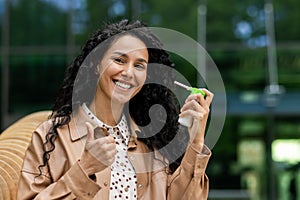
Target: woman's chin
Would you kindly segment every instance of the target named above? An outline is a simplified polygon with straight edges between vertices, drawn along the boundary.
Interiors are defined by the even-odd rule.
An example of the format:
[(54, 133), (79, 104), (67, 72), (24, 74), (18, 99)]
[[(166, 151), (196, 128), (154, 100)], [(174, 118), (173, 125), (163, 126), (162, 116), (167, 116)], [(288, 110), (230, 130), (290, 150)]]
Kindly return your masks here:
[(118, 95), (114, 95), (112, 99), (114, 104), (126, 104), (131, 98), (131, 96)]

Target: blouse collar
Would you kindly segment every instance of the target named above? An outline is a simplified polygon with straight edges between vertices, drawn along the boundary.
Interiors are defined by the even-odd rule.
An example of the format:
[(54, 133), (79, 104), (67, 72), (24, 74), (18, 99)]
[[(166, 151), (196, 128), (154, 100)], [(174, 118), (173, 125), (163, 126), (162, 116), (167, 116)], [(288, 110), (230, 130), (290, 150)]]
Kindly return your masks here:
[[(77, 110), (72, 115), (72, 119), (69, 125), (72, 130), (76, 130), (74, 131), (70, 131), (70, 136), (72, 140), (73, 141), (77, 140), (87, 135), (87, 128), (85, 123), (88, 122), (94, 127), (92, 128), (95, 128), (100, 125), (90, 118), (84, 109), (83, 106), (79, 106)], [(128, 124), (130, 126), (131, 134), (131, 139), (133, 136), (136, 140), (137, 136), (136, 133), (141, 132), (140, 128), (138, 126), (130, 116)], [(123, 114), (122, 118), (125, 117)], [(119, 124), (121, 121), (118, 123)]]

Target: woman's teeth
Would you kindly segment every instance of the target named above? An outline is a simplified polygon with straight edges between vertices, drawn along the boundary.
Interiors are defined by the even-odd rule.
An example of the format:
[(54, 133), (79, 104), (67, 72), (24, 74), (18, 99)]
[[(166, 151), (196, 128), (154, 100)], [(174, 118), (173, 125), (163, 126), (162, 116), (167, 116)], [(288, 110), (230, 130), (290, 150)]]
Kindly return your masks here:
[(129, 89), (131, 87), (130, 84), (126, 84), (118, 81), (114, 82), (116, 83), (116, 85), (120, 87), (125, 89)]

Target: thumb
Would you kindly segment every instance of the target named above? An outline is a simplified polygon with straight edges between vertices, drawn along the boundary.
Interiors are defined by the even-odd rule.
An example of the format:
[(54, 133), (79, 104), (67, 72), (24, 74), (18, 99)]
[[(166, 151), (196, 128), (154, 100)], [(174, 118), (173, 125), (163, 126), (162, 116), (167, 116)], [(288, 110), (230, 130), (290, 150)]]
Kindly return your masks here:
[(94, 129), (92, 125), (90, 124), (92, 123), (87, 122), (85, 123), (87, 127), (87, 141), (95, 140), (94, 139)]

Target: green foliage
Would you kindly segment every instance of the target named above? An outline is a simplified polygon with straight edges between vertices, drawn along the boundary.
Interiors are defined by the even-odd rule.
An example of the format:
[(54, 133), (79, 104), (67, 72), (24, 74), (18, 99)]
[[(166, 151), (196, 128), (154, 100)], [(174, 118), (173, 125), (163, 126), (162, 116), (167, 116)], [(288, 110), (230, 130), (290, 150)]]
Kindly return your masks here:
[(66, 64), (65, 57), (61, 56), (51, 55), (53, 56), (15, 56), (11, 57), (11, 65), (10, 74), (12, 78), (10, 80), (11, 101), (16, 102), (20, 101), (22, 102), (31, 103), (35, 102), (36, 103), (44, 101), (52, 103), (57, 92), (60, 84), (63, 78), (64, 73)]
[(286, 1), (275, 0), (274, 3), (274, 8), (276, 15), (275, 14), (276, 22), (276, 36), (279, 41), (292, 41), (299, 40), (300, 38), (299, 30), (300, 24), (299, 15), (300, 1), (296, 0), (284, 0)]
[(55, 7), (51, 4), (43, 2), (39, 0), (30, 1), (26, 0), (18, 0), (15, 4), (11, 4), (10, 17), (10, 45), (49, 45), (66, 44), (67, 30), (67, 13), (64, 12)]

